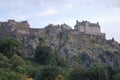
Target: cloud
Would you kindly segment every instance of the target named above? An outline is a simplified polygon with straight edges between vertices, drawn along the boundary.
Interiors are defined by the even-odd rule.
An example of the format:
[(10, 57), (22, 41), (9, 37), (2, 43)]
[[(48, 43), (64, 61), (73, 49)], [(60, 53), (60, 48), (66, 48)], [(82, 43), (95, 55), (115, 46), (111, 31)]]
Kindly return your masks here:
[(58, 11), (52, 8), (49, 8), (46, 10), (35, 13), (34, 12), (34, 16), (41, 16), (39, 17), (44, 16), (49, 16), (54, 15), (58, 13)]
[(9, 7), (20, 7), (24, 6), (27, 2), (26, 2), (23, 0), (11, 0), (13, 1), (9, 0), (0, 0), (0, 6), (4, 7), (2, 6)]
[(67, 4), (63, 4), (62, 8), (64, 9), (62, 10), (69, 10), (73, 8), (73, 4), (71, 3), (65, 3)]
[[(0, 0), (0, 5), (3, 6), (11, 6), (16, 7), (14, 6), (19, 7), (17, 6), (21, 7), (25, 6), (23, 7), (27, 6), (25, 7), (30, 6), (48, 6), (46, 5), (53, 6), (61, 6), (68, 3), (74, 4), (72, 3), (79, 5), (83, 5), (81, 4), (88, 5), (94, 5), (92, 4), (97, 5), (102, 5), (112, 7), (120, 7), (120, 0), (29, 0), (31, 1), (27, 0), (11, 0), (13, 1), (9, 0)], [(71, 7), (70, 5), (69, 7)]]
[(25, 20), (29, 18), (29, 15), (26, 15), (21, 12), (22, 11), (16, 10), (14, 11), (13, 11), (10, 13), (8, 13), (8, 17), (14, 19), (21, 20)]

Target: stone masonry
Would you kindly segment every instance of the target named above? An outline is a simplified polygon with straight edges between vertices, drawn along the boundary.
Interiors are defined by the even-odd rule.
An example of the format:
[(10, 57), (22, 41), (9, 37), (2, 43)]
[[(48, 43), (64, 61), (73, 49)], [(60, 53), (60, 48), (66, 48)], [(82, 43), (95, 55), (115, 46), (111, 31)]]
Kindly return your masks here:
[(87, 21), (78, 22), (78, 20), (76, 20), (76, 24), (74, 28), (81, 32), (83, 32), (87, 34), (100, 35), (101, 35), (100, 28), (100, 26), (98, 22), (96, 23), (91, 23)]

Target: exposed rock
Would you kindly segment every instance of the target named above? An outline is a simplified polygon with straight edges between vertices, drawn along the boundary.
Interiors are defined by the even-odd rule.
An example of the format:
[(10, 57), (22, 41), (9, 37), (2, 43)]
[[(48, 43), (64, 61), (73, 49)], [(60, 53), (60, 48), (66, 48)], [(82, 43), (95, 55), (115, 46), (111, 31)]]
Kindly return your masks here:
[[(56, 49), (60, 58), (64, 58), (65, 61), (66, 59), (66, 63), (71, 67), (82, 65), (85, 67), (87, 67), (91, 65), (92, 63), (99, 62), (99, 61), (109, 65), (110, 66), (115, 69), (118, 68), (120, 68), (120, 45), (114, 40), (106, 40), (105, 38), (105, 34), (100, 32), (100, 30), (97, 32), (93, 32), (89, 34), (85, 32), (80, 32), (82, 31), (76, 29), (79, 27), (79, 26), (75, 29), (73, 29), (69, 26), (65, 24), (61, 25), (55, 25), (51, 24), (41, 29), (30, 28), (30, 26), (28, 22), (27, 21), (17, 22), (13, 20), (9, 20), (8, 22), (0, 22), (0, 37), (10, 37), (14, 38), (18, 40), (22, 43), (22, 45), (21, 49), (16, 50), (24, 57), (28, 57), (32, 58), (35, 50), (38, 45), (38, 44), (52, 47), (53, 51)], [(97, 24), (88, 22), (83, 22), (79, 25), (85, 25), (87, 23), (92, 27), (98, 26), (97, 28), (101, 29), (98, 23)], [(79, 23), (78, 21), (77, 23)], [(93, 27), (92, 29), (94, 29)], [(95, 34), (96, 33), (98, 34)], [(106, 52), (107, 51), (109, 52)]]

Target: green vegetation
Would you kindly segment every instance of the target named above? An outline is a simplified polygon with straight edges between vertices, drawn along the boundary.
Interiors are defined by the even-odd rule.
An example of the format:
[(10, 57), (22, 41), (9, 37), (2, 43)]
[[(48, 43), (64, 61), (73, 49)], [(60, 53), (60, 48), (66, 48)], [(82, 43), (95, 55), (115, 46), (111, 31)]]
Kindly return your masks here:
[(35, 55), (34, 58), (36, 62), (42, 65), (46, 65), (44, 64), (49, 65), (56, 65), (57, 64), (55, 58), (56, 56), (52, 53), (52, 49), (50, 47), (44, 46), (38, 46), (36, 49)]
[[(82, 65), (77, 66), (73, 68), (71, 68), (67, 67), (67, 65), (64, 59), (60, 58), (58, 54), (57, 55), (57, 51), (53, 51), (50, 47), (46, 46), (37, 45), (39, 46), (36, 49), (35, 54), (33, 59), (27, 59), (17, 55), (16, 51), (15, 53), (15, 48), (18, 48), (20, 45), (21, 44), (17, 41), (13, 39), (9, 38), (2, 38), (4, 39), (0, 39), (0, 80), (26, 80), (30, 79), (37, 80), (120, 80), (120, 71), (118, 70), (114, 70), (110, 67), (104, 64), (99, 62), (100, 63), (95, 63), (90, 66), (85, 68), (81, 67)], [(79, 56), (74, 58), (77, 59), (75, 60), (79, 61)]]
[(66, 64), (64, 60), (59, 58), (59, 57), (56, 52), (54, 54), (51, 48), (47, 46), (41, 46), (39, 45), (36, 49), (36, 51), (34, 57), (35, 62), (36, 62), (41, 65), (56, 65), (64, 67), (66, 66)]
[(0, 52), (2, 53), (9, 58), (13, 56), (15, 54), (15, 50), (14, 49), (19, 46), (20, 46), (20, 44), (17, 40), (10, 38), (1, 38), (0, 41)]
[(45, 67), (41, 70), (40, 71), (38, 74), (37, 76), (36, 74), (35, 80), (55, 80), (58, 75), (60, 74), (60, 70), (59, 67), (51, 66), (47, 66)]
[(114, 75), (113, 80), (120, 80), (120, 73), (116, 73), (118, 74)]
[(46, 26), (49, 27), (54, 27), (54, 25), (50, 23)]
[(15, 67), (21, 66), (25, 64), (24, 60), (19, 56), (15, 55), (13, 55), (10, 60), (11, 65), (12, 63), (12, 68), (17, 68)]
[(87, 77), (88, 79), (87, 72), (86, 73), (85, 69), (78, 67), (80, 68), (76, 68), (71, 71), (69, 75), (69, 80), (81, 80), (79, 79), (84, 80), (88, 80)]
[(25, 80), (24, 77), (21, 76), (21, 75), (9, 70), (4, 69), (0, 69), (0, 80)]
[(105, 65), (102, 63), (97, 63), (93, 64), (88, 70), (88, 74), (89, 72), (88, 76), (89, 74), (90, 79), (95, 80), (108, 80), (108, 70), (106, 66), (107, 65)]

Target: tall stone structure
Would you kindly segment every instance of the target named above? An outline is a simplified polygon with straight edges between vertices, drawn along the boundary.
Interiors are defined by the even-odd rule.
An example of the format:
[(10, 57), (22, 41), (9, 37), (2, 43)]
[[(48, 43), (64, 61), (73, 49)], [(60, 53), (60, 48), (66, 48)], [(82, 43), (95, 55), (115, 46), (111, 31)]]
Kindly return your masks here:
[(77, 31), (82, 32), (86, 34), (90, 34), (97, 35), (101, 35), (100, 28), (100, 26), (98, 22), (96, 23), (91, 23), (87, 21), (78, 22), (78, 20), (76, 20), (76, 26), (75, 24), (74, 29), (79, 30)]
[(54, 51), (55, 49), (55, 54), (58, 54), (60, 58), (63, 58), (70, 67), (74, 67), (78, 66), (78, 64), (82, 65), (83, 67), (87, 67), (91, 65), (92, 63), (97, 62), (103, 62), (108, 65), (115, 69), (120, 68), (120, 53), (120, 45), (112, 39), (113, 40), (106, 40), (105, 38), (105, 34), (103, 33), (101, 33), (99, 23), (91, 23), (87, 21), (84, 21), (80, 22), (76, 21), (75, 29), (73, 29), (69, 26), (67, 24), (57, 25), (53, 25), (51, 24), (47, 26), (44, 28), (36, 29), (38, 28), (30, 28), (30, 26), (28, 22), (26, 21), (17, 22), (14, 20), (9, 20), (6, 22), (0, 22), (0, 38), (6, 37), (10, 37), (16, 39), (21, 42), (21, 46), (19, 48), (15, 49), (16, 53), (24, 57), (33, 58), (34, 53), (37, 46), (40, 44), (44, 46), (50, 46)]
[[(47, 26), (44, 28), (36, 29), (38, 28), (30, 28), (30, 26), (28, 22), (26, 21), (17, 22), (14, 20), (9, 20), (6, 22), (0, 22), (0, 38), (5, 37), (9, 37), (14, 38), (20, 41), (23, 46), (22, 46), (23, 48), (19, 50), (18, 49), (18, 53), (24, 54), (24, 56), (31, 56), (34, 52), (36, 48), (36, 47), (39, 43), (39, 41), (41, 38), (45, 38), (47, 34), (48, 36), (49, 34), (50, 40), (49, 38), (45, 44), (46, 45), (51, 44), (49, 45), (53, 44), (51, 45), (56, 45), (58, 44), (59, 46), (59, 39), (57, 42), (56, 38), (57, 40), (59, 35), (60, 38), (61, 34), (65, 34), (64, 33), (69, 36), (70, 35), (76, 35), (78, 36), (86, 34), (98, 36), (99, 35), (101, 37), (105, 38), (105, 34), (100, 32), (100, 27), (98, 23), (94, 24), (96, 23), (91, 23), (87, 21), (84, 21), (80, 22), (76, 21), (75, 29), (72, 29), (71, 27), (64, 23), (65, 24), (59, 25), (51, 25), (51, 24)], [(65, 39), (65, 36), (64, 37)]]

